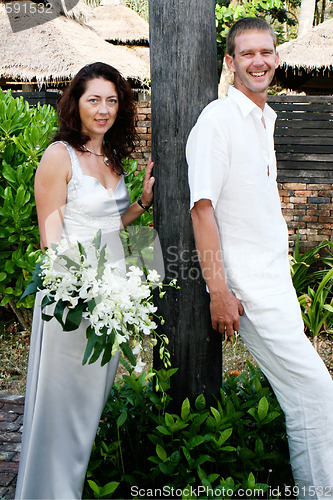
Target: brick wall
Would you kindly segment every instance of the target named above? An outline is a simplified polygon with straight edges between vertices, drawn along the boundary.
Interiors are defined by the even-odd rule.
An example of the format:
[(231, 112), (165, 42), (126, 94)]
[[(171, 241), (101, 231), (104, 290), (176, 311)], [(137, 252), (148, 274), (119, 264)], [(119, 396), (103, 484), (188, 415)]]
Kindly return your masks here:
[(297, 231), (299, 231), (300, 244), (301, 252), (316, 245), (325, 238), (333, 241), (333, 206), (332, 202), (333, 190), (333, 185), (329, 183), (325, 184), (289, 183), (279, 183), (279, 189), (283, 214), (288, 225), (289, 233), (290, 247), (292, 248), (296, 239)]
[(137, 131), (140, 139), (135, 151), (131, 156), (136, 159), (138, 163), (138, 169), (140, 170), (145, 167), (149, 158), (151, 154), (151, 106), (150, 101), (137, 101)]
[[(333, 193), (333, 184), (329, 183), (325, 184), (313, 184), (290, 182), (288, 183), (278, 183), (281, 200), (283, 214), (288, 225), (289, 233), (290, 248), (292, 249), (296, 240), (297, 230), (299, 230), (300, 246), (302, 252), (314, 246), (325, 238), (333, 241), (333, 205), (332, 201)], [(139, 144), (133, 156), (138, 162), (139, 171), (144, 168), (151, 153), (151, 109), (150, 101), (138, 101), (138, 112), (137, 129), (140, 139)]]

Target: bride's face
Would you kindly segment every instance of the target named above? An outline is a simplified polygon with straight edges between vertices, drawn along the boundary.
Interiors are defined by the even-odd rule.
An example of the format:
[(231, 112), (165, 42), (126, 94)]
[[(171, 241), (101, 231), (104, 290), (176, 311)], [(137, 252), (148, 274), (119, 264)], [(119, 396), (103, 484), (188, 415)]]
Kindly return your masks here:
[(115, 121), (117, 116), (119, 104), (118, 103), (118, 94), (115, 85), (111, 82), (102, 78), (95, 78), (87, 82), (87, 86), (85, 91), (79, 99), (79, 111), (81, 122), (81, 130), (92, 138), (102, 136), (111, 128)]

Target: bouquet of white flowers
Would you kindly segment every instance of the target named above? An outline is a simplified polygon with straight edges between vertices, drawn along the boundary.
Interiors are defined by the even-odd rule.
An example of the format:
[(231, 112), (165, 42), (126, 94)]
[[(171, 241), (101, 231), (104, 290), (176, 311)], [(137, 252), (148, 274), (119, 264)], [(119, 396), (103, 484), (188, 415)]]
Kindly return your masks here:
[[(64, 331), (77, 330), (83, 318), (89, 321), (86, 331), (87, 344), (82, 364), (95, 362), (102, 354), (101, 366), (105, 365), (120, 349), (138, 373), (145, 365), (140, 357), (145, 337), (152, 335), (151, 344), (156, 345), (160, 340), (160, 356), (165, 366), (170, 366), (170, 355), (166, 347), (169, 339), (164, 335), (159, 335), (156, 330), (157, 326), (153, 318), (158, 318), (163, 324), (163, 318), (156, 316), (156, 310), (152, 298), (152, 286), (159, 287), (160, 297), (164, 294), (158, 273), (154, 270), (148, 272), (146, 277), (139, 267), (131, 266), (125, 277), (118, 266), (112, 263), (108, 257), (108, 248), (105, 244), (101, 249), (101, 232), (99, 231), (92, 242), (83, 245), (79, 242), (63, 240), (58, 245), (46, 250), (37, 265), (32, 278), (23, 296), (42, 290), (45, 295), (41, 303), (43, 320), (48, 321), (54, 318), (60, 323)], [(52, 314), (45, 312), (45, 307), (55, 304)], [(176, 283), (174, 279), (169, 285), (175, 287)]]

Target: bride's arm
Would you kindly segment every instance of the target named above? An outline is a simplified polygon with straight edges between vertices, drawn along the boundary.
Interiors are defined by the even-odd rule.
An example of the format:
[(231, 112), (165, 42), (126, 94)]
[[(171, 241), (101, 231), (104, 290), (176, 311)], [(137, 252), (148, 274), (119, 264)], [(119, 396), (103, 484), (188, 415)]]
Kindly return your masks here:
[(67, 196), (67, 184), (71, 176), (71, 164), (69, 155), (66, 148), (63, 144), (53, 144), (45, 152), (37, 169), (35, 177), (35, 200), (36, 202), (41, 248), (50, 247), (52, 243), (56, 243), (60, 242), (63, 219)]
[[(145, 170), (145, 175), (144, 177), (142, 194), (140, 198), (142, 203), (146, 207), (150, 207), (152, 203), (153, 197), (153, 186), (156, 179), (151, 175), (154, 164), (150, 158), (148, 164)], [(145, 209), (141, 207), (137, 201), (131, 205), (127, 211), (122, 217), (122, 223), (124, 227), (129, 225), (140, 216), (144, 213)]]

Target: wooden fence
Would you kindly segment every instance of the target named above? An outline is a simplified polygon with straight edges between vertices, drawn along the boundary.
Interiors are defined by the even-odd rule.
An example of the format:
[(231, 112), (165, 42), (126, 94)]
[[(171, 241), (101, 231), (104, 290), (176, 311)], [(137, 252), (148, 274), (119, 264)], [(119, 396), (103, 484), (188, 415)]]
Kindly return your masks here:
[(283, 183), (287, 182), (318, 183), (333, 183), (333, 96), (320, 96), (282, 95), (280, 96), (269, 96), (268, 102), (278, 115), (275, 133), (275, 146), (277, 155), (278, 171), (278, 181)]
[(28, 92), (24, 92), (12, 91), (12, 96), (15, 98), (22, 96), (26, 100), (28, 101), (30, 105), (37, 105), (38, 101), (42, 105), (46, 104), (52, 106), (56, 108), (58, 98), (60, 97), (61, 93), (57, 91), (49, 91), (33, 92), (35, 91)]

